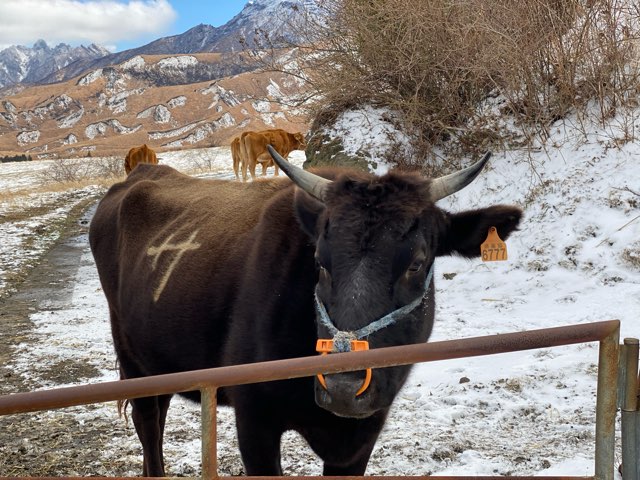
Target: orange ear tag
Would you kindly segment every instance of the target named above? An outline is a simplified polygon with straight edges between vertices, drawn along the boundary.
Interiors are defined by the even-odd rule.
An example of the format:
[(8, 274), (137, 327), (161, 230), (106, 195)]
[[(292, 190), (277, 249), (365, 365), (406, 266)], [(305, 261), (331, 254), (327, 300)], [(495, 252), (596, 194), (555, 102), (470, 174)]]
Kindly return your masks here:
[(498, 235), (496, 227), (491, 226), (489, 229), (487, 239), (481, 245), (481, 254), (483, 262), (498, 261), (508, 260), (506, 243), (502, 241)]

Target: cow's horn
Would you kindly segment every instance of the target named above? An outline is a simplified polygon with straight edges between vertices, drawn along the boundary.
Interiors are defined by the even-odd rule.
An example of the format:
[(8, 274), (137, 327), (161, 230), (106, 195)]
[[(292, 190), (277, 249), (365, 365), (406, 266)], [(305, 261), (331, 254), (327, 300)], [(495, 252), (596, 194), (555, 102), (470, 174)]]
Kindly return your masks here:
[(431, 186), (431, 191), (432, 201), (435, 202), (457, 192), (472, 182), (480, 172), (491, 156), (491, 152), (487, 152), (482, 159), (470, 166), (459, 171), (433, 180)]
[(299, 187), (317, 199), (324, 202), (325, 191), (332, 182), (329, 180), (302, 169), (290, 163), (279, 154), (271, 145), (266, 145), (275, 162), (292, 181)]

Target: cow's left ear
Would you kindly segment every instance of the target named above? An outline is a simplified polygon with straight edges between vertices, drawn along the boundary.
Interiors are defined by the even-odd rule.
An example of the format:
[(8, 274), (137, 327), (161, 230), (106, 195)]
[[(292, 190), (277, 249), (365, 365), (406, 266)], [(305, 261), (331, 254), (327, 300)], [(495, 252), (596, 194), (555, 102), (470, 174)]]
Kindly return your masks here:
[(295, 188), (295, 193), (294, 206), (296, 217), (303, 231), (309, 235), (314, 241), (318, 238), (318, 221), (319, 217), (325, 208), (324, 204), (299, 188)]
[(522, 217), (522, 210), (518, 207), (503, 205), (497, 205), (488, 208), (466, 211), (454, 214), (448, 214), (449, 226), (441, 232), (438, 247), (437, 255), (445, 255), (458, 254), (470, 258), (480, 256), (481, 245), (486, 239), (490, 227), (496, 227), (499, 236), (502, 240), (506, 240), (512, 232), (516, 230)]

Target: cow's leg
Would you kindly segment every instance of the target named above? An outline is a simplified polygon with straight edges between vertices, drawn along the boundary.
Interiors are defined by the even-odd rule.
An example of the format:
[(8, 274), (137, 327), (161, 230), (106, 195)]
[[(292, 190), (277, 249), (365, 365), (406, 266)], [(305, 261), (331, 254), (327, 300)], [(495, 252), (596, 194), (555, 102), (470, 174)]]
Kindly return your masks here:
[(247, 176), (248, 162), (249, 164), (248, 158), (243, 158), (245, 159), (241, 159), (242, 179), (243, 183), (247, 181)]
[(163, 442), (167, 415), (172, 395), (157, 396), (158, 401), (159, 413), (160, 435), (158, 447), (160, 454), (160, 460), (164, 470)]
[(279, 169), (278, 165), (274, 163), (274, 175), (277, 176), (279, 175)]
[(251, 412), (248, 408), (239, 410), (236, 406), (236, 424), (238, 435), (238, 441), (246, 476), (282, 476), (282, 471), (280, 459), (280, 443), (283, 430), (274, 423), (267, 412), (256, 412), (255, 406)]
[(255, 173), (257, 161), (252, 161), (249, 166), (249, 172), (253, 181), (254, 179), (255, 181), (256, 177)]
[(360, 476), (364, 475), (374, 446), (375, 442), (371, 442), (371, 445), (366, 448), (361, 450), (349, 463), (332, 464), (328, 462), (324, 462), (323, 472), (323, 476)]
[(386, 416), (386, 411), (378, 412), (366, 419), (359, 420), (337, 417), (323, 411), (314, 420), (312, 425), (308, 425), (306, 420), (296, 428), (307, 441), (309, 445), (322, 460), (324, 465), (323, 476), (361, 476), (365, 474), (367, 465), (376, 441), (383, 426)]
[(267, 171), (267, 167), (268, 163), (264, 162), (261, 162), (262, 172), (261, 176), (266, 176)]
[(233, 168), (236, 180), (240, 179), (239, 178), (239, 161), (235, 158), (233, 158)]
[(162, 449), (163, 432), (165, 423), (166, 416), (171, 396), (163, 396), (159, 397), (148, 397), (131, 400), (132, 408), (132, 418), (139, 438), (143, 448), (143, 476), (156, 477), (164, 476), (164, 467)]

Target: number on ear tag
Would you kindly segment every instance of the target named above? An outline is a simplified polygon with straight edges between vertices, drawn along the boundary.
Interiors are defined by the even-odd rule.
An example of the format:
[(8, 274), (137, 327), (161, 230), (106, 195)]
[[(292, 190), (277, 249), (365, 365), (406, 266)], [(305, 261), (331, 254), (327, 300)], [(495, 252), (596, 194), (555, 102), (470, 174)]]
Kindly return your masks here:
[(496, 228), (492, 226), (489, 229), (487, 238), (481, 246), (481, 252), (482, 260), (486, 262), (495, 261), (502, 261), (507, 260), (507, 248), (505, 243), (499, 238)]

